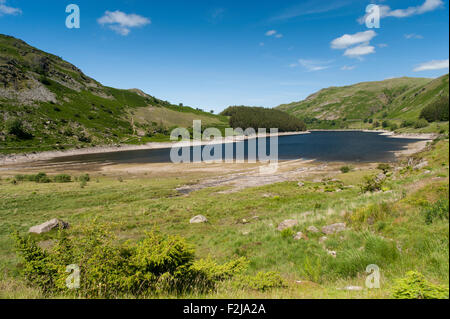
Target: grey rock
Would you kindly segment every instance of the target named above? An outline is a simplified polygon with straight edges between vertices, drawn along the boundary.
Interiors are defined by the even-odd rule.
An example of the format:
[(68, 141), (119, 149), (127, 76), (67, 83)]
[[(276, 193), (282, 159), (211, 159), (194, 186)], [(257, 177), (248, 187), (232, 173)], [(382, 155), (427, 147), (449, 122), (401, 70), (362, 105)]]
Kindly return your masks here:
[(299, 182), (298, 185), (299, 187), (303, 187), (305, 184), (303, 182)]
[(343, 231), (346, 230), (346, 224), (344, 223), (336, 223), (338, 224), (334, 224), (322, 227), (322, 231), (323, 233), (328, 235), (338, 233)]
[(307, 229), (308, 232), (315, 233), (319, 233), (319, 229), (317, 227), (313, 226), (309, 226)]
[(29, 229), (29, 233), (40, 234), (49, 232), (54, 229), (58, 228), (62, 229), (66, 229), (69, 228), (69, 224), (63, 221), (56, 218), (39, 225), (34, 226)]
[(194, 217), (190, 220), (190, 224), (193, 224), (204, 223), (208, 222), (207, 218), (205, 216), (201, 215), (198, 215)]
[(296, 220), (292, 220), (286, 220), (279, 224), (277, 228), (278, 231), (283, 231), (284, 229), (291, 228), (298, 225), (298, 221)]

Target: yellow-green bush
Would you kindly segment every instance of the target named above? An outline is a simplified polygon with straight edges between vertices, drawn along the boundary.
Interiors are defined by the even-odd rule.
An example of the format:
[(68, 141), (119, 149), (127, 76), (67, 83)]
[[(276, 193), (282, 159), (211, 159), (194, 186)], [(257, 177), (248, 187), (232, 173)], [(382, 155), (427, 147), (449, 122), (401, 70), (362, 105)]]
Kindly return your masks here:
[(255, 276), (242, 275), (238, 276), (234, 282), (234, 286), (237, 288), (246, 289), (250, 289), (259, 291), (263, 292), (272, 289), (277, 288), (281, 288), (286, 287), (285, 282), (279, 274), (275, 272), (258, 272)]
[[(176, 236), (164, 236), (155, 232), (148, 233), (145, 239), (134, 245), (127, 243), (120, 245), (115, 245), (112, 236), (103, 228), (94, 226), (84, 230), (81, 237), (72, 237), (64, 231), (60, 231), (58, 241), (51, 251), (45, 251), (39, 247), (33, 239), (14, 234), (17, 249), (22, 258), (23, 274), (30, 285), (40, 288), (46, 294), (67, 295), (94, 298), (112, 298), (128, 295), (139, 297), (164, 294), (178, 294), (194, 292), (202, 293), (214, 289), (217, 283), (229, 279), (239, 274), (247, 267), (246, 259), (239, 259), (220, 266), (210, 259), (204, 260), (195, 260), (195, 251), (183, 238)], [(69, 275), (66, 271), (66, 266), (76, 264), (80, 269), (80, 287), (75, 290), (69, 290), (66, 286), (66, 280)]]
[(440, 285), (436, 285), (426, 280), (422, 274), (417, 272), (412, 271), (407, 273), (405, 278), (398, 279), (392, 289), (392, 293), (394, 298), (399, 299), (449, 299), (449, 289)]

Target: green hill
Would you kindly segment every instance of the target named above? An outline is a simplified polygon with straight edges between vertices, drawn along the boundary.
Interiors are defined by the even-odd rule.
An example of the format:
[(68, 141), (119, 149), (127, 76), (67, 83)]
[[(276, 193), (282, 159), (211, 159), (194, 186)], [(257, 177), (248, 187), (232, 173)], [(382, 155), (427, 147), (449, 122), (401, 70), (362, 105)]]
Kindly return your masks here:
[(378, 82), (366, 82), (344, 87), (333, 87), (321, 90), (302, 101), (278, 106), (279, 110), (285, 111), (297, 117), (305, 119), (312, 126), (329, 126), (337, 123), (344, 127), (359, 126), (363, 123), (388, 120), (400, 124), (404, 121), (417, 121), (421, 112), (426, 106), (436, 102), (443, 97), (449, 97), (449, 78), (448, 74), (436, 79), (418, 78), (411, 78), (405, 77), (385, 80)]
[(0, 35), (0, 153), (11, 153), (37, 151), (122, 143), (142, 143), (154, 140), (167, 140), (170, 129), (178, 126), (191, 127), (194, 119), (202, 120), (205, 125), (226, 126), (227, 119), (201, 110), (179, 105), (173, 105), (166, 101), (160, 100), (137, 89), (123, 90), (107, 87), (87, 76), (75, 66), (54, 55), (46, 53), (10, 36)]

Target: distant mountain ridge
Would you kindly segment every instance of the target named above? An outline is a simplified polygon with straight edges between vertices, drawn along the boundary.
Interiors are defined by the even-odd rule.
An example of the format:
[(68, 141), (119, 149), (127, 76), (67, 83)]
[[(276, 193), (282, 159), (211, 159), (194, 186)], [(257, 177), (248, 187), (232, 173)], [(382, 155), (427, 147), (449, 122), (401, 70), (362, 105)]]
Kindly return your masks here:
[(321, 120), (362, 120), (370, 118), (377, 119), (398, 119), (409, 120), (418, 118), (422, 109), (426, 106), (449, 94), (449, 74), (436, 79), (403, 77), (374, 82), (365, 82), (342, 87), (332, 87), (321, 90), (302, 101), (281, 105), (276, 108), (299, 118), (315, 118)]
[(199, 119), (207, 125), (225, 126), (226, 119), (201, 110), (174, 104), (158, 99), (138, 89), (123, 90), (107, 87), (87, 76), (77, 67), (57, 56), (44, 52), (29, 45), (23, 41), (10, 36), (0, 34), (0, 152), (26, 152), (37, 150), (123, 143), (141, 143), (156, 139), (164, 139), (170, 128), (179, 126), (190, 127), (194, 119)]

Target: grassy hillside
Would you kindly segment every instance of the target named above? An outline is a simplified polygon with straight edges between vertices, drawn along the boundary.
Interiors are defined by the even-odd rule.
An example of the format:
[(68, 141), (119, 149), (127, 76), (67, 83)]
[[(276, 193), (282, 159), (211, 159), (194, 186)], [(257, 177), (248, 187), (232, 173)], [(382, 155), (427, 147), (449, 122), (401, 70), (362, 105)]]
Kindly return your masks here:
[[(80, 172), (69, 172), (73, 181), (64, 184), (56, 183), (55, 173), (48, 174), (53, 182), (39, 183), (20, 178), (11, 172), (1, 171), (0, 240), (0, 298), (79, 297), (64, 288), (49, 295), (42, 290), (42, 282), (36, 279), (54, 279), (58, 276), (49, 272), (35, 273), (35, 280), (27, 280), (24, 274), (24, 262), (16, 251), (11, 233), (14, 229), (26, 237), (29, 227), (56, 217), (71, 223), (67, 235), (86, 257), (91, 255), (83, 246), (93, 234), (85, 233), (94, 221), (109, 226), (111, 232), (116, 235), (114, 246), (98, 251), (92, 267), (98, 281), (107, 284), (127, 264), (125, 260), (116, 267), (110, 268), (118, 257), (114, 248), (145, 244), (146, 233), (156, 228), (163, 234), (183, 236), (195, 249), (196, 265), (209, 257), (221, 264), (244, 257), (249, 263), (242, 275), (228, 276), (209, 291), (166, 292), (163, 285), (145, 294), (124, 293), (116, 284), (105, 290), (108, 298), (123, 297), (138, 297), (283, 298), (394, 298), (399, 289), (395, 281), (410, 271), (421, 272), (429, 282), (447, 287), (441, 298), (448, 298), (449, 270), (448, 171), (448, 138), (437, 140), (423, 152), (394, 164), (389, 168), (380, 191), (364, 192), (360, 187), (368, 184), (366, 178), (376, 176), (383, 171), (376, 166), (358, 164), (341, 174), (337, 162), (328, 173), (320, 173), (302, 177), (297, 180), (243, 189), (230, 195), (227, 191), (231, 186), (208, 187), (185, 196), (175, 191), (178, 187), (197, 183), (199, 179), (215, 176), (182, 167), (129, 174), (128, 168), (119, 174), (91, 173), (90, 182), (80, 182)], [(46, 251), (58, 252), (53, 245), (60, 239), (58, 231), (45, 234), (28, 236)], [(380, 289), (365, 289), (366, 267), (371, 264), (377, 264), (381, 268)], [(347, 229), (340, 233), (325, 236), (320, 230), (323, 226), (343, 222), (347, 223)], [(281, 232), (277, 230), (277, 225), (285, 219), (296, 219), (299, 225)], [(409, 281), (402, 285), (404, 292), (411, 293), (410, 298), (420, 291), (416, 281)], [(149, 247), (144, 252), (151, 258), (159, 258), (169, 264), (173, 257), (164, 259), (166, 251), (162, 250), (152, 257), (153, 248)], [(208, 224), (190, 224), (189, 219), (198, 214), (208, 217)], [(66, 279), (65, 266), (75, 262), (72, 256), (62, 267), (61, 273)], [(285, 284), (280, 284), (276, 275), (267, 276), (267, 272), (277, 272)], [(307, 236), (299, 240), (292, 238), (300, 231)], [(360, 286), (361, 290), (344, 290), (348, 286)], [(219, 166), (212, 166), (207, 170), (220, 172)], [(224, 271), (224, 267), (214, 267), (211, 272)], [(204, 264), (202, 269), (214, 266), (211, 261)], [(83, 272), (83, 284), (91, 277)], [(312, 225), (319, 229), (317, 233), (309, 230)], [(182, 252), (184, 246), (174, 246)], [(80, 295), (88, 290), (79, 290)]]
[(366, 82), (344, 87), (333, 87), (322, 90), (310, 96), (303, 101), (282, 105), (277, 108), (300, 118), (307, 119), (311, 127), (328, 127), (332, 126), (356, 128), (360, 127), (369, 128), (373, 127), (372, 123), (378, 121), (380, 125), (382, 121), (390, 120), (399, 126), (404, 121), (417, 121), (423, 108), (443, 97), (449, 97), (449, 78), (448, 74), (436, 79), (418, 78), (398, 78), (377, 82)]
[(58, 57), (33, 48), (22, 41), (5, 35), (0, 35), (0, 153), (26, 152), (131, 142), (136, 143), (166, 139), (169, 129), (177, 126), (190, 127), (193, 119), (200, 119), (210, 125), (222, 126), (226, 125), (226, 119), (206, 112), (188, 107), (176, 106), (156, 98), (136, 89), (122, 90), (106, 87), (85, 75), (80, 69)]

